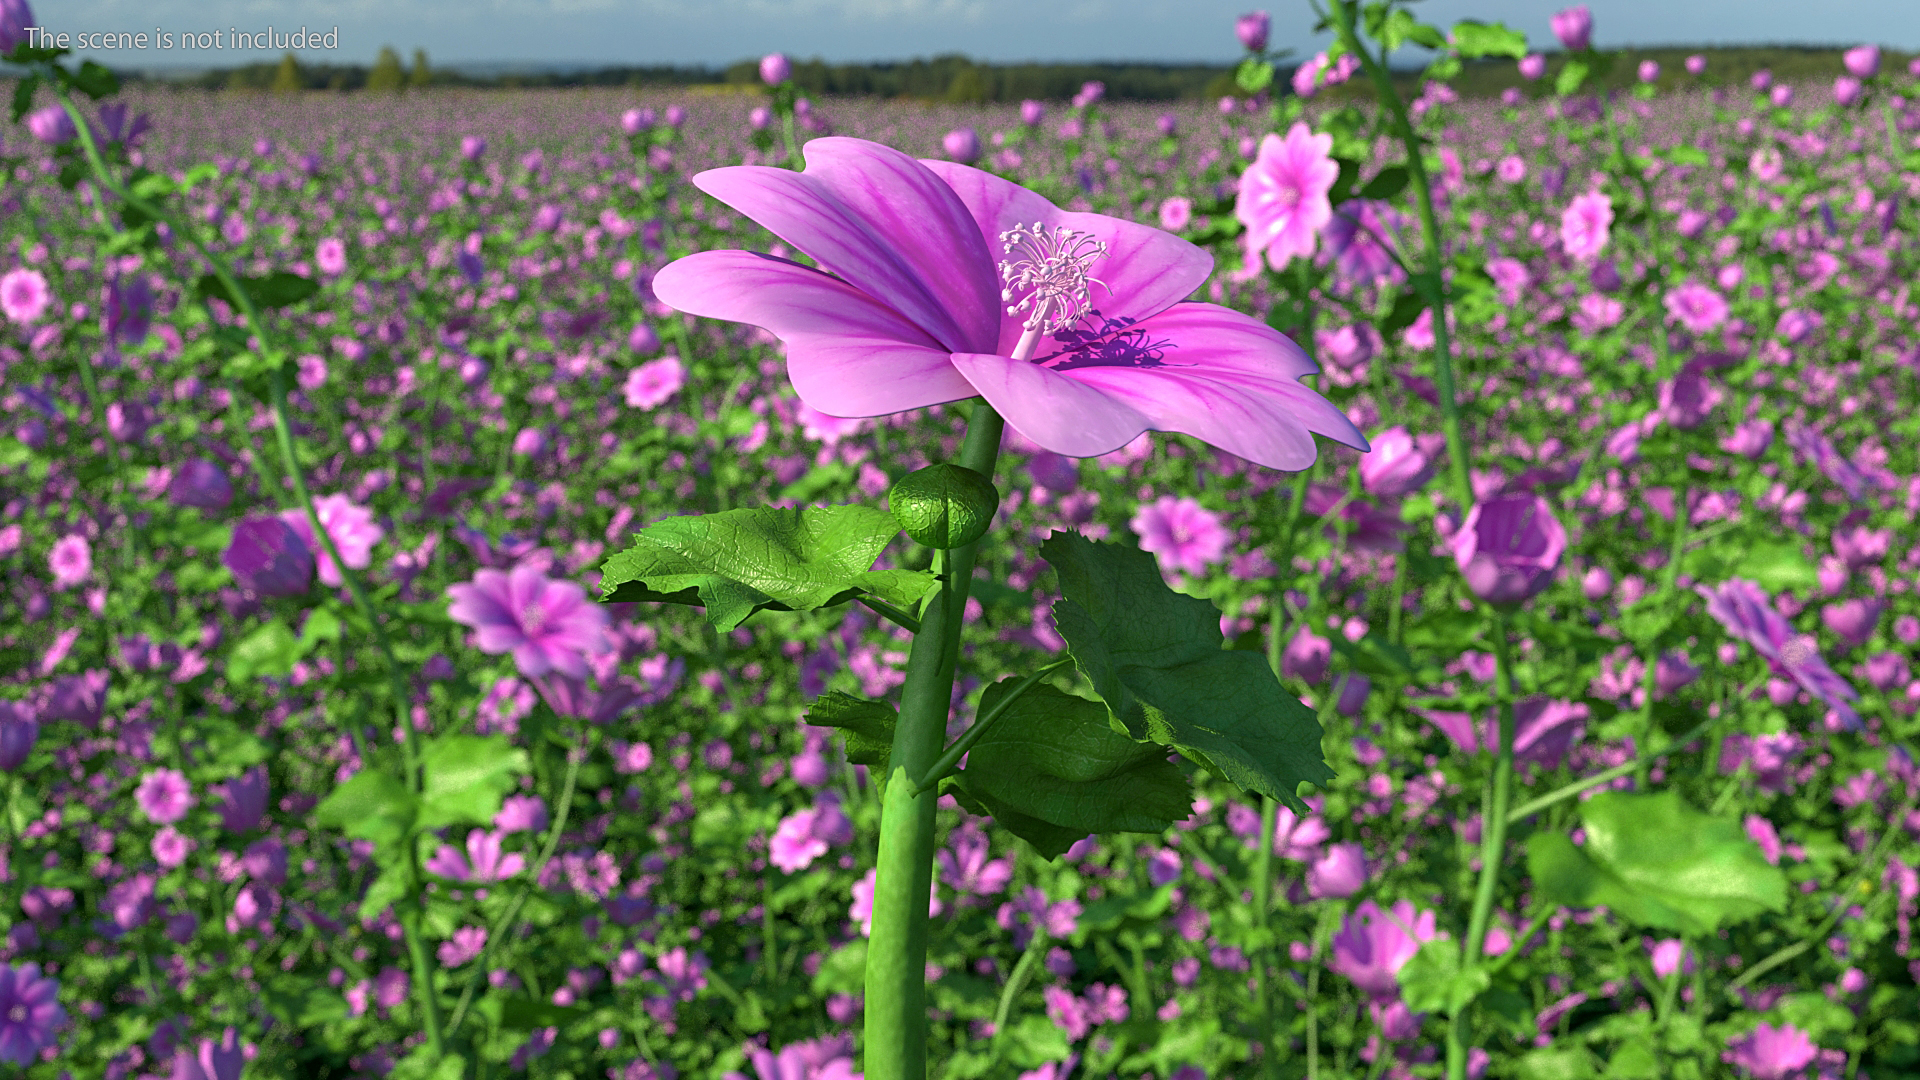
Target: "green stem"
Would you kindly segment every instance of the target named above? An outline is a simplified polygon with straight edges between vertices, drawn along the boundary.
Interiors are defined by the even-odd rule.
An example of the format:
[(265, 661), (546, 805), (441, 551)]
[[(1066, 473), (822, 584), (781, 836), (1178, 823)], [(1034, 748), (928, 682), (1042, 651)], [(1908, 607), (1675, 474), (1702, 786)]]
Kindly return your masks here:
[[(1689, 532), (1688, 489), (1682, 486), (1674, 494), (1675, 531), (1669, 550), (1668, 562), (1663, 569), (1662, 586), (1659, 596), (1663, 602), (1670, 597), (1676, 585), (1681, 558), (1685, 551)], [(1649, 642), (1642, 688), (1645, 701), (1645, 710), (1642, 720), (1641, 737), (1642, 743), (1650, 743), (1656, 724), (1654, 711), (1657, 671), (1660, 653), (1656, 642)], [(1636, 788), (1647, 791), (1648, 781), (1646, 766), (1636, 772)]]
[(995, 1011), (993, 1023), (992, 1048), (997, 1052), (1015, 999), (1024, 988), (1034, 967), (1039, 961), (1047, 939), (1046, 934), (1036, 927), (1033, 938), (1010, 974)]
[(1662, 759), (1684, 748), (1718, 722), (1718, 718), (1709, 718), (1658, 752), (1641, 757), (1579, 780), (1531, 800), (1510, 811), (1507, 817), (1508, 824), (1514, 824), (1535, 813)]
[(1276, 800), (1262, 794), (1260, 835), (1253, 868), (1254, 924), (1259, 946), (1254, 950), (1255, 1010), (1261, 1016), (1268, 1053), (1263, 1054), (1266, 1074), (1272, 1075), (1277, 1066), (1282, 1046), (1275, 1024), (1267, 977), (1268, 969), (1267, 956), (1272, 944), (1267, 938), (1271, 901), (1273, 837), (1276, 813)]
[[(925, 1080), (927, 1023), (925, 960), (928, 935), (928, 905), (934, 849), (936, 792), (917, 790), (912, 778), (927, 775), (939, 755), (944, 738), (964, 616), (977, 553), (977, 543), (940, 553), (935, 562), (942, 582), (923, 613), (921, 631), (913, 637), (890, 761), (891, 774), (884, 788), (871, 937), (866, 968), (865, 1073), (871, 1080)], [(1004, 420), (983, 400), (975, 403), (959, 464), (991, 479), (1004, 430)]]
[(1332, 907), (1323, 904), (1316, 926), (1309, 965), (1306, 990), (1307, 1020), (1306, 1032), (1307, 1080), (1318, 1080), (1319, 1073), (1318, 1004), (1318, 989), (1322, 957), (1336, 914)]
[[(1499, 703), (1498, 746), (1489, 748), (1497, 754), (1483, 797), (1481, 868), (1463, 949), (1462, 968), (1480, 963), (1505, 854), (1509, 803), (1512, 785), (1514, 726), (1512, 700), (1512, 662), (1507, 619), (1504, 614), (1496, 616), (1493, 636), (1496, 662), (1496, 691)], [(1469, 1002), (1450, 1015), (1447, 1039), (1447, 1080), (1465, 1080)]]
[(588, 746), (569, 754), (568, 766), (556, 815), (538, 858), (529, 870), (527, 879), (508, 908), (491, 926), (480, 956), (474, 961), (465, 987), (448, 1023), (447, 1031), (449, 1038), (457, 1031), (468, 1012), (470, 1004), (479, 983), (486, 973), (489, 961), (499, 948), (503, 938), (537, 884), (539, 877), (554, 853), (568, 820), (580, 767), (597, 736), (595, 732), (590, 738)]
[(954, 741), (915, 786), (916, 795), (930, 790), (950, 774), (957, 763), (984, 734), (988, 728), (1002, 716), (1012, 704), (1038, 684), (1046, 675), (1073, 662), (1069, 657), (1047, 665), (1025, 677), (1005, 696)]
[(912, 633), (918, 633), (921, 624), (918, 619), (892, 605), (871, 596), (863, 595), (858, 598), (863, 605)]
[(1436, 379), (1449, 455), (1449, 474), (1453, 496), (1463, 512), (1474, 503), (1470, 479), (1468, 451), (1457, 406), (1443, 283), (1444, 251), (1420, 142), (1385, 65), (1363, 46), (1355, 29), (1353, 0), (1331, 0), (1330, 14), (1337, 36), (1350, 53), (1358, 57), (1373, 82), (1381, 105), (1391, 114), (1392, 124), (1404, 147), (1427, 258), (1427, 293), (1435, 341)]

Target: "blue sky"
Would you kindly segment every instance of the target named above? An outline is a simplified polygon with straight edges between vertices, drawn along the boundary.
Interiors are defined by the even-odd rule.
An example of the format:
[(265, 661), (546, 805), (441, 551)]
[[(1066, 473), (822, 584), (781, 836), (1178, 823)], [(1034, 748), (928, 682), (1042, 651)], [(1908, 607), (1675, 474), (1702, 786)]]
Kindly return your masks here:
[[(406, 53), (423, 46), (436, 64), (509, 61), (719, 65), (773, 51), (837, 61), (903, 59), (956, 51), (990, 61), (1151, 60), (1224, 63), (1237, 57), (1232, 20), (1261, 0), (846, 0), (62, 0), (35, 4), (49, 29), (76, 32), (196, 31), (339, 30), (339, 48), (303, 53), (316, 62), (366, 63), (387, 43)], [(1803, 43), (1849, 45), (1872, 41), (1895, 48), (1920, 48), (1920, 3), (1904, 0), (1588, 0), (1596, 19), (1596, 45)], [(1415, 7), (1425, 20), (1445, 25), (1464, 17), (1506, 22), (1540, 46), (1552, 44), (1547, 18), (1566, 3), (1537, 0), (1426, 0)], [(83, 53), (125, 67), (220, 66), (266, 59), (278, 54), (224, 50), (194, 53), (146, 49)], [(1264, 0), (1274, 19), (1273, 44), (1311, 52), (1325, 43), (1310, 33), (1313, 17), (1305, 0)]]

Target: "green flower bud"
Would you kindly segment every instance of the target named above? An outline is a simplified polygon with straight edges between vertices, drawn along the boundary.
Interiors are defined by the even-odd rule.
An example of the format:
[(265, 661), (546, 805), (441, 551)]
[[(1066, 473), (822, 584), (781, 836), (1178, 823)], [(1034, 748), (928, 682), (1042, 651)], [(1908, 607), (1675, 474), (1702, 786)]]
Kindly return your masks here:
[(917, 471), (899, 480), (889, 492), (889, 510), (905, 532), (917, 542), (936, 549), (953, 549), (973, 543), (988, 531), (1000, 500), (996, 487), (984, 476), (968, 468), (943, 462)]

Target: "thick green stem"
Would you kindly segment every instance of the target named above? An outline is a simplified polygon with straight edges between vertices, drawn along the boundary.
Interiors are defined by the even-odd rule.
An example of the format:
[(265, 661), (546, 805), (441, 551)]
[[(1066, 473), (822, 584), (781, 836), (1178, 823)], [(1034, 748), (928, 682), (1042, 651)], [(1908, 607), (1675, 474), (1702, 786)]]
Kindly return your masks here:
[[(871, 936), (866, 967), (865, 1074), (872, 1080), (925, 1080), (927, 1007), (925, 969), (937, 792), (917, 790), (915, 780), (929, 773), (943, 747), (965, 608), (979, 542), (939, 554), (940, 587), (922, 614), (921, 629), (912, 642), (883, 800)], [(975, 404), (959, 464), (991, 479), (1004, 429), (1004, 420), (981, 400)]]
[[(1504, 861), (1512, 783), (1514, 726), (1512, 699), (1512, 663), (1506, 616), (1497, 616), (1493, 634), (1496, 662), (1496, 691), (1498, 699), (1498, 747), (1488, 747), (1497, 755), (1483, 795), (1481, 867), (1463, 950), (1462, 969), (1480, 963)], [(1447, 1080), (1465, 1080), (1470, 1002), (1451, 1014), (1447, 1039)]]
[(1338, 38), (1352, 55), (1357, 56), (1375, 85), (1378, 99), (1391, 116), (1392, 125), (1404, 148), (1427, 258), (1425, 297), (1431, 312), (1436, 362), (1436, 387), (1439, 394), (1449, 457), (1449, 476), (1452, 493), (1463, 512), (1474, 503), (1470, 479), (1468, 451), (1457, 406), (1443, 283), (1444, 249), (1420, 142), (1386, 67), (1360, 42), (1353, 19), (1356, 6), (1349, 0), (1332, 0), (1329, 11)]

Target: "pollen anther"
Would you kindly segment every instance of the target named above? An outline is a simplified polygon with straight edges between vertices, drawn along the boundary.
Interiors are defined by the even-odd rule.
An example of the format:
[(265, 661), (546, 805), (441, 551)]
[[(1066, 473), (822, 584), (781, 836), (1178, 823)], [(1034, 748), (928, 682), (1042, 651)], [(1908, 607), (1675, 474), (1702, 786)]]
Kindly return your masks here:
[(1090, 284), (1107, 285), (1087, 273), (1094, 263), (1107, 255), (1107, 245), (1087, 234), (1060, 227), (1049, 230), (1043, 223), (1018, 225), (998, 237), (1009, 258), (998, 265), (1005, 285), (1001, 299), (1011, 301), (1020, 293), (1021, 299), (1007, 308), (1008, 316), (1028, 312), (1025, 328), (1051, 334), (1072, 325), (1091, 311)]

